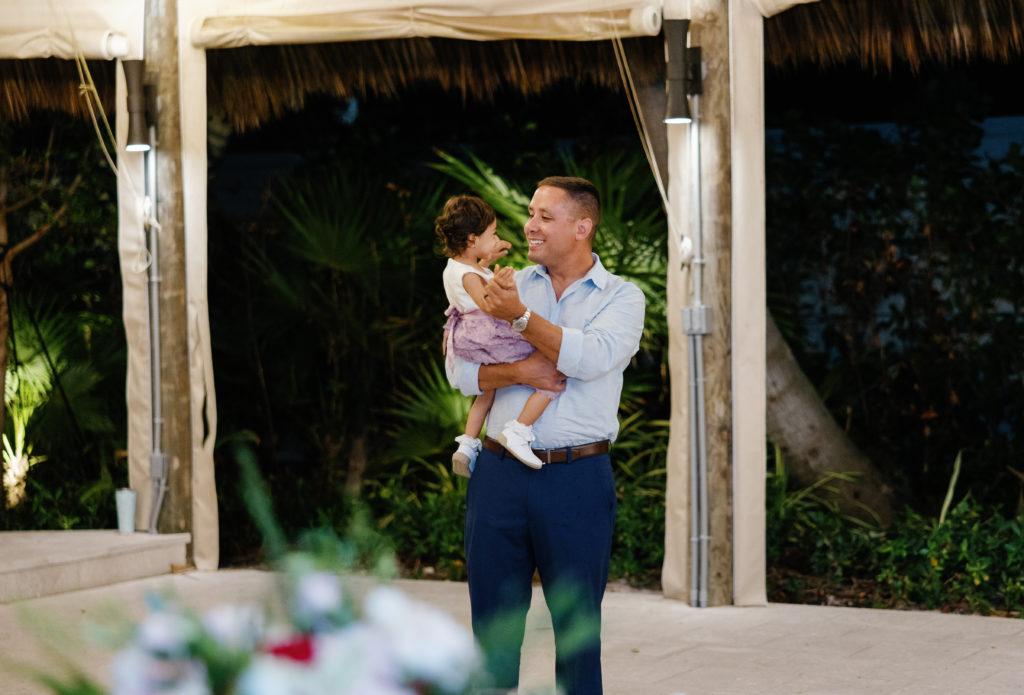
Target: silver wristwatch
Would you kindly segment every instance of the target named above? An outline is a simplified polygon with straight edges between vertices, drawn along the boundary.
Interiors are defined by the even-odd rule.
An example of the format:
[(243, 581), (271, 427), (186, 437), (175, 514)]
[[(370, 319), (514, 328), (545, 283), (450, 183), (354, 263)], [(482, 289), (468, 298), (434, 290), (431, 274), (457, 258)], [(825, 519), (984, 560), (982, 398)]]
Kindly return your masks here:
[(511, 322), (511, 329), (519, 333), (523, 332), (527, 326), (532, 312), (527, 308), (524, 314)]

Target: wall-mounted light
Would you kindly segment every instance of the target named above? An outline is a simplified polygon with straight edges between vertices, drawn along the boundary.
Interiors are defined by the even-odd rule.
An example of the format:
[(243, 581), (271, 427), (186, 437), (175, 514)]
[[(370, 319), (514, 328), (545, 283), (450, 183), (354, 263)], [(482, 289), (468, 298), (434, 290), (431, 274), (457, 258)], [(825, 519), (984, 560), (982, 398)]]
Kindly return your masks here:
[(149, 134), (146, 119), (146, 104), (143, 80), (143, 60), (124, 60), (121, 61), (125, 76), (127, 93), (128, 131), (126, 150), (132, 152), (144, 152), (150, 150)]
[(700, 94), (702, 90), (701, 65), (701, 47), (687, 47), (690, 20), (674, 20), (666, 19), (663, 23), (665, 37), (666, 59), (666, 115), (663, 123), (691, 123), (692, 116), (688, 96), (696, 94)]

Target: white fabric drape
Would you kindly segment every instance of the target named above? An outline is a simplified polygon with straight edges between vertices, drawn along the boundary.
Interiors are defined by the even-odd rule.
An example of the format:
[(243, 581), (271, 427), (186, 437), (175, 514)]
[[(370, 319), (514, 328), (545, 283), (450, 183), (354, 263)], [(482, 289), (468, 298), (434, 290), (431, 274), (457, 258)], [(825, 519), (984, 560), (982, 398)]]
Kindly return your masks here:
[[(217, 431), (217, 418), (208, 302), (207, 207), (207, 135), (206, 52), (193, 48), (184, 32), (179, 31), (179, 81), (181, 116), (182, 177), (187, 278), (189, 374), (191, 391), (193, 559), (197, 569), (215, 570), (219, 563), (219, 515), (217, 502), (213, 453)], [(178, 0), (179, 28), (197, 6), (196, 0)]]
[(145, 193), (144, 154), (125, 151), (128, 125), (124, 74), (119, 68), (116, 72), (116, 128), (117, 150), (118, 245), (122, 284), (122, 314), (127, 346), (126, 398), (127, 410), (129, 486), (137, 492), (135, 529), (149, 529), (150, 510), (153, 502), (150, 472), (150, 456), (152, 441), (151, 382), (148, 291), (149, 284), (148, 269), (149, 262), (143, 216), (143, 200)]
[[(108, 59), (119, 56), (131, 59), (142, 58), (145, 4), (142, 0), (3, 0), (0, 4), (0, 58), (42, 58), (51, 57), (72, 59), (81, 51), (88, 59)], [(123, 54), (117, 50), (119, 43), (128, 51)]]
[(202, 7), (201, 14), (181, 30), (191, 32), (192, 45), (204, 48), (224, 48), (251, 45), (329, 42), (392, 38), (433, 37), (470, 40), (535, 39), (584, 41), (660, 33), (661, 5), (655, 0), (496, 0), (470, 3), (459, 0), (440, 0), (414, 4), (397, 0), (308, 0), (299, 4), (272, 0), (222, 0)]
[(766, 308), (764, 68), (763, 20), (748, 2), (733, 0), (729, 4), (730, 48), (731, 184), (732, 202), (731, 343), (733, 426), (733, 603), (737, 605), (762, 605), (766, 604), (766, 500), (764, 463), (766, 434)]
[(799, 4), (805, 4), (819, 1), (817, 0), (749, 0), (764, 17), (770, 17)]

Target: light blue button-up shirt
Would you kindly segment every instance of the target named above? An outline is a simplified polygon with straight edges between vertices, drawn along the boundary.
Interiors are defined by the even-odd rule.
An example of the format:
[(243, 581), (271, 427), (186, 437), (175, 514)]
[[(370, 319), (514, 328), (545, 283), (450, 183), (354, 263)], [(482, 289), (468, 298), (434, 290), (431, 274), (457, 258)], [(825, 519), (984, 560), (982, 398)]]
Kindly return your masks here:
[[(568, 377), (565, 391), (550, 403), (534, 426), (534, 448), (552, 448), (577, 445), (606, 439), (614, 441), (619, 429), (617, 415), (625, 368), (638, 349), (644, 323), (645, 301), (642, 291), (633, 284), (607, 271), (594, 253), (594, 265), (585, 276), (569, 286), (557, 301), (547, 267), (534, 265), (516, 272), (515, 276), (520, 298), (532, 312), (563, 328), (557, 369)], [(531, 387), (515, 385), (499, 389), (487, 420), (487, 430), (495, 438), (506, 422), (517, 418), (532, 391)], [(453, 386), (468, 396), (479, 394), (478, 377), (479, 365), (456, 358), (447, 375)]]

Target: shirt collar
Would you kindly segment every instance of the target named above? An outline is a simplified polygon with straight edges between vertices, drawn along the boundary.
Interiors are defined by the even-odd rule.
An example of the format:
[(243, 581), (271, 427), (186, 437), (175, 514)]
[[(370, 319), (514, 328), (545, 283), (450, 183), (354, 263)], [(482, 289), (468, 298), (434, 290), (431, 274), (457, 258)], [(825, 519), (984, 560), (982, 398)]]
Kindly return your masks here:
[[(581, 279), (583, 281), (588, 281), (595, 285), (598, 289), (605, 289), (611, 274), (603, 266), (598, 255), (592, 252), (592, 256), (594, 264)], [(537, 274), (550, 280), (546, 266), (536, 265), (532, 267)]]

